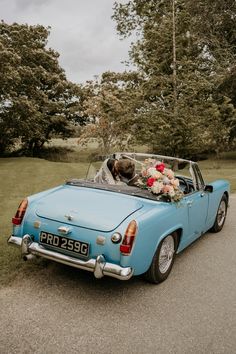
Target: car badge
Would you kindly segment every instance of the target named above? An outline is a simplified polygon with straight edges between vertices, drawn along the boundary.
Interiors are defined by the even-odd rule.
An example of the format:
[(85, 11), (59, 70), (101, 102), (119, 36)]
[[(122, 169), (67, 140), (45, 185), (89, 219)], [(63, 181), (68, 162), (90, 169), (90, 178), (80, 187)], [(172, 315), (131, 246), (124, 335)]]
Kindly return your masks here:
[(69, 215), (65, 215), (65, 216), (68, 220), (69, 221), (73, 220), (73, 216), (68, 214)]

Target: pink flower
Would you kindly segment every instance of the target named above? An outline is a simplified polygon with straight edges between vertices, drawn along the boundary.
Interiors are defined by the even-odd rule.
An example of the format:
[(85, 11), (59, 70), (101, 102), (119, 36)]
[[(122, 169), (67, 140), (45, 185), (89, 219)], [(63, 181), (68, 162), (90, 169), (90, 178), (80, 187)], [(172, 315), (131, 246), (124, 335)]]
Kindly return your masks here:
[(148, 174), (146, 169), (142, 169), (141, 173), (143, 177), (146, 177)]
[(163, 185), (162, 189), (162, 193), (167, 194), (171, 191), (171, 186), (169, 185)]
[(148, 178), (147, 182), (147, 186), (150, 187), (154, 184), (155, 180), (156, 179), (151, 177), (149, 178)]
[(156, 165), (156, 170), (162, 173), (163, 173), (163, 172), (165, 168), (165, 164), (164, 163), (160, 163)]
[(170, 180), (174, 178), (174, 172), (172, 170), (168, 169), (167, 172), (166, 176), (167, 174), (167, 176)]
[(162, 193), (165, 194), (167, 194), (171, 196), (172, 198), (175, 194), (175, 192), (173, 186), (169, 185), (163, 185), (162, 189)]
[(158, 180), (163, 178), (163, 175), (158, 171), (157, 170), (153, 176), (154, 178)]
[(174, 187), (174, 188), (178, 188), (179, 186), (179, 180), (177, 179), (173, 179), (172, 178), (171, 183)]

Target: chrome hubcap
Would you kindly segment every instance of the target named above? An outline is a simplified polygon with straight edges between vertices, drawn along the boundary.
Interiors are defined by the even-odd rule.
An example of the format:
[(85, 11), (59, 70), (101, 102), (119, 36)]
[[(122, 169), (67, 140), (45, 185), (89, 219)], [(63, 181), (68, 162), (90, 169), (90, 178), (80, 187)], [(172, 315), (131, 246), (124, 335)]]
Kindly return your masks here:
[(159, 269), (162, 274), (166, 273), (168, 270), (172, 262), (175, 249), (174, 246), (174, 240), (172, 236), (170, 235), (164, 239), (164, 240), (161, 246), (159, 257)]
[(219, 227), (221, 227), (223, 225), (226, 215), (226, 204), (224, 200), (222, 200), (219, 206), (218, 212), (217, 215), (217, 222)]

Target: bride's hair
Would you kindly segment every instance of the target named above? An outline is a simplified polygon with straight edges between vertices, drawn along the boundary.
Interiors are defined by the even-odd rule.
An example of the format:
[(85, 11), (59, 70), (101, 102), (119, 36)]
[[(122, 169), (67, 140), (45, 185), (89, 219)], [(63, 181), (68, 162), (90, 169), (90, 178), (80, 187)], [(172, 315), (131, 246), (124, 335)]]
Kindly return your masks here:
[(115, 164), (117, 160), (113, 158), (109, 158), (107, 162), (107, 166), (112, 175), (115, 180), (116, 180), (116, 178), (118, 174), (118, 172), (117, 172)]

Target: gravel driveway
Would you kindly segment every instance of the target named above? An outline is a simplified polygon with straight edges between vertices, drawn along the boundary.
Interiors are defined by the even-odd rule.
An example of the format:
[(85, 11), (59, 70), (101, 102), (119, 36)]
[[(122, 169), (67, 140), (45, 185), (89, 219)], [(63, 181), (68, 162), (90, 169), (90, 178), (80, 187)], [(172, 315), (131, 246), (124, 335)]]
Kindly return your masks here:
[(97, 281), (92, 274), (51, 262), (44, 269), (40, 268), (37, 277), (30, 275), (25, 276), (21, 273), (13, 285), (0, 289), (0, 353), (40, 353), (44, 354), (65, 353), (186, 353), (236, 353), (236, 196), (231, 197), (231, 205), (226, 223), (222, 232), (215, 234), (208, 233), (179, 255), (177, 257), (171, 274), (167, 281), (157, 286), (145, 282), (140, 278), (134, 278), (127, 282), (123, 282), (105, 277)]

